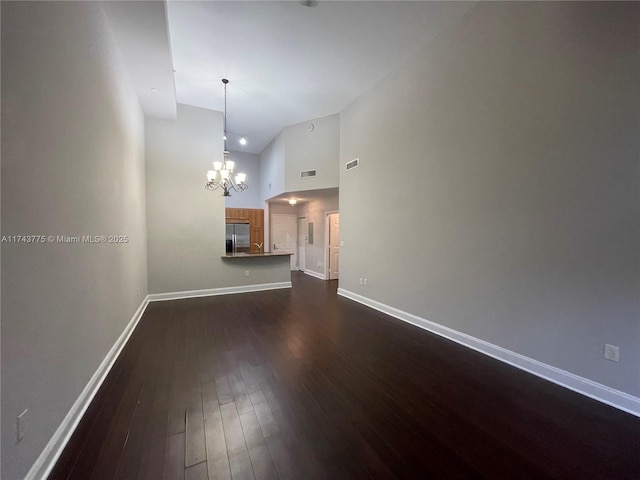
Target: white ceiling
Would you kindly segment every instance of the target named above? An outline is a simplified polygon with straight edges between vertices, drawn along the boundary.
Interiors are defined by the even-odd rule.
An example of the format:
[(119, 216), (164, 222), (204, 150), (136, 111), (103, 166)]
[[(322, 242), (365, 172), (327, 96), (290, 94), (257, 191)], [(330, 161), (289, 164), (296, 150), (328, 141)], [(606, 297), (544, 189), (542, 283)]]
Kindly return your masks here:
[(125, 65), (129, 72), (142, 108), (146, 115), (159, 118), (174, 119), (176, 115), (175, 83), (173, 73), (173, 65), (166, 21), (166, 10), (164, 1), (131, 2), (118, 2), (104, 1), (101, 5)]
[[(224, 109), (222, 78), (228, 78), (228, 130), (246, 136), (249, 142), (244, 148), (234, 143), (238, 139), (231, 134), (228, 149), (259, 153), (286, 126), (339, 112), (437, 35), (460, 19), (474, 3), (417, 1), (329, 1), (309, 2), (287, 1), (238, 1), (215, 1), (121, 2), (110, 8), (121, 12), (112, 17), (121, 22), (130, 8), (138, 15), (146, 8), (157, 18), (159, 5), (165, 8), (170, 50), (162, 57), (172, 59), (172, 64), (146, 66), (144, 61), (132, 53), (128, 62), (138, 83), (147, 85), (137, 90), (164, 106), (153, 108), (143, 105), (146, 114), (159, 110), (165, 116), (169, 115), (168, 100), (173, 97), (177, 102), (220, 111)], [(151, 50), (150, 61), (163, 56), (148, 41), (158, 36), (147, 20), (145, 29), (125, 28), (129, 33), (115, 32), (126, 51), (136, 51), (136, 42), (142, 51)], [(176, 70), (170, 80), (175, 82), (175, 92), (167, 91), (167, 71)], [(163, 89), (153, 85), (150, 72), (155, 72)], [(316, 7), (306, 7), (301, 3), (314, 3)], [(149, 96), (151, 87), (159, 90)], [(124, 23), (137, 23), (130, 18)]]

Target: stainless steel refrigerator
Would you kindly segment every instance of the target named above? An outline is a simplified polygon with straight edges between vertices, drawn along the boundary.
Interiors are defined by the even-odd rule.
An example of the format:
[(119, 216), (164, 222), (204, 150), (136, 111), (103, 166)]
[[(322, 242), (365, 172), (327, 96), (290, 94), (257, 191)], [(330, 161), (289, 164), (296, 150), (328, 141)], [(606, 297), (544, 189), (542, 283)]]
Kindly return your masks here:
[(232, 224), (226, 223), (226, 254), (241, 253), (250, 253), (250, 233), (249, 224)]

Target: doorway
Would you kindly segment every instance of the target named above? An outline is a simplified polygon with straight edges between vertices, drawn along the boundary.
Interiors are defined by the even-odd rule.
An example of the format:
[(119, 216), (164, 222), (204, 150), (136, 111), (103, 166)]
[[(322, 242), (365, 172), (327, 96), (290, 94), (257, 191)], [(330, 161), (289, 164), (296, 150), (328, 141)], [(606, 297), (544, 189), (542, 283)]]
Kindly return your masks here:
[(340, 223), (339, 212), (328, 212), (325, 217), (326, 246), (325, 278), (331, 280), (339, 278), (340, 237)]
[(291, 270), (296, 270), (298, 257), (297, 252), (297, 215), (293, 214), (271, 214), (271, 241), (272, 251), (277, 252), (288, 252), (292, 253), (291, 258)]

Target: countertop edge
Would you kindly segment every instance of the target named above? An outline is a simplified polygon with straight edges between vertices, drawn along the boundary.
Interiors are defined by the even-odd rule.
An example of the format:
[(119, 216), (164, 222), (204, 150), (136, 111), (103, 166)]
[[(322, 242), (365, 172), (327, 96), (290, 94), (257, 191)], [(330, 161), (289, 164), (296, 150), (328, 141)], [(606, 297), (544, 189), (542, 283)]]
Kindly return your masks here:
[(276, 252), (265, 252), (263, 253), (252, 253), (230, 254), (222, 255), (221, 258), (224, 259), (250, 258), (262, 258), (269, 257), (290, 256), (294, 254), (290, 252), (274, 253)]

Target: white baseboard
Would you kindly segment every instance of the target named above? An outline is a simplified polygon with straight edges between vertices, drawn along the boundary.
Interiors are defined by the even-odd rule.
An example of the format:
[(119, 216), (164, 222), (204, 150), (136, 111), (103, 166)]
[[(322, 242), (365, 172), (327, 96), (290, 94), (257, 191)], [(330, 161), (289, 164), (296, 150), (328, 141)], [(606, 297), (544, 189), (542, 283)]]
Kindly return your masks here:
[(345, 297), (399, 319), (424, 329), (528, 372), (579, 393), (634, 415), (640, 417), (640, 398), (631, 395), (533, 359), (430, 321), (347, 290), (338, 288), (338, 295)]
[(322, 280), (326, 280), (326, 279), (325, 275), (311, 270), (304, 270), (303, 273), (305, 273), (305, 274)]
[(40, 455), (23, 480), (46, 479), (55, 465), (72, 435), (90, 404), (141, 318), (148, 304), (148, 296), (142, 302), (123, 331), (85, 387)]
[(211, 296), (253, 292), (289, 288), (293, 287), (291, 281), (279, 282), (264, 284), (258, 284), (242, 286), (226, 287), (219, 288), (165, 293), (148, 295), (147, 298), (150, 302), (170, 300)]

